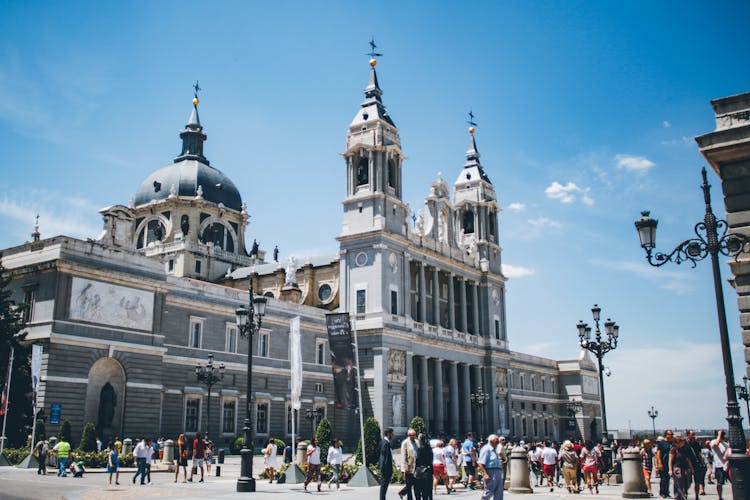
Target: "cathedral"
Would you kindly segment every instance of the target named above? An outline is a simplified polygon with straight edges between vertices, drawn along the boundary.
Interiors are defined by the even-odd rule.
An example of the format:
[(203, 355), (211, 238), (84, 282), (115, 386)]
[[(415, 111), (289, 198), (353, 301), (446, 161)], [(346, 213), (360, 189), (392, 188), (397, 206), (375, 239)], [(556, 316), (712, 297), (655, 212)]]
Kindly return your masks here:
[[(289, 441), (294, 421), (298, 434), (308, 438), (318, 420), (325, 414), (348, 448), (356, 446), (359, 419), (354, 408), (336, 405), (325, 314), (347, 311), (357, 337), (363, 413), (403, 436), (412, 417), (423, 416), (431, 434), (500, 433), (517, 439), (599, 437), (601, 414), (597, 369), (585, 353), (573, 360), (548, 359), (511, 351), (506, 324), (506, 277), (502, 274), (498, 196), (480, 156), (473, 125), (469, 132), (465, 163), (451, 172), (452, 186), (438, 173), (415, 217), (402, 195), (404, 158), (397, 126), (385, 106), (373, 58), (363, 100), (348, 127), (341, 173), (346, 178), (338, 253), (279, 262), (278, 252), (247, 245), (249, 209), (236, 185), (208, 159), (203, 148), (208, 137), (200, 120), (197, 88), (188, 122), (179, 135), (183, 146), (174, 161), (143, 179), (130, 203), (102, 208), (103, 230), (99, 238), (82, 240), (62, 235), (43, 239), (36, 228), (29, 242), (2, 251), (2, 263), (11, 278), (15, 301), (27, 303), (27, 339), (44, 346), (38, 401), (52, 434), (63, 417), (71, 422), (75, 442), (86, 422), (94, 422), (103, 437), (175, 436), (203, 431), (221, 448), (242, 434), (242, 421), (249, 408), (258, 446), (272, 436)], [(249, 341), (239, 334), (234, 310), (248, 303), (249, 286), (269, 300), (259, 331)], [(300, 317), (303, 369), (302, 410), (291, 411), (290, 321)], [(205, 365), (208, 355), (223, 366), (223, 378), (210, 388), (196, 380), (196, 365)], [(247, 356), (254, 362), (251, 401), (246, 401)]]

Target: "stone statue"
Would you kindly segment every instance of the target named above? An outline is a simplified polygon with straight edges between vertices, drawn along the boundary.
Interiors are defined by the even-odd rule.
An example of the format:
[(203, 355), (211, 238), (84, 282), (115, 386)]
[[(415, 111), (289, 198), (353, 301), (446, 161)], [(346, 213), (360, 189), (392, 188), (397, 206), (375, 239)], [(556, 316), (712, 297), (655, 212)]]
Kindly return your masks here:
[(116, 401), (116, 397), (114, 389), (108, 381), (102, 388), (100, 393), (100, 397), (97, 428), (102, 431), (106, 429), (111, 429), (115, 411)]
[(169, 198), (173, 198), (177, 196), (177, 189), (175, 184), (173, 183), (170, 188), (169, 197)]
[(190, 226), (189, 222), (189, 218), (188, 215), (184, 214), (181, 217), (181, 230), (184, 237), (188, 234)]
[(293, 286), (297, 286), (296, 276), (297, 264), (296, 259), (292, 256), (290, 256), (286, 263), (285, 270), (285, 285)]
[(196, 199), (203, 199), (203, 190), (202, 185), (199, 185), (196, 192)]
[(438, 215), (438, 240), (441, 242), (448, 242), (448, 225), (447, 218), (445, 213), (442, 209)]
[(494, 377), (496, 391), (499, 393), (502, 390), (506, 388), (507, 374), (507, 370), (498, 368), (495, 372), (495, 379)]
[(254, 239), (250, 255), (255, 257), (257, 258), (259, 250), (259, 246), (257, 242), (258, 241)]
[(278, 246), (276, 246), (274, 247), (273, 256), (273, 260), (276, 262), (278, 262), (279, 251)]
[(401, 394), (393, 394), (392, 399), (393, 427), (402, 427), (403, 425), (402, 409), (403, 405), (403, 399)]
[(388, 375), (390, 380), (398, 380), (405, 379), (406, 375), (406, 355), (405, 351), (397, 350), (389, 350), (388, 355)]

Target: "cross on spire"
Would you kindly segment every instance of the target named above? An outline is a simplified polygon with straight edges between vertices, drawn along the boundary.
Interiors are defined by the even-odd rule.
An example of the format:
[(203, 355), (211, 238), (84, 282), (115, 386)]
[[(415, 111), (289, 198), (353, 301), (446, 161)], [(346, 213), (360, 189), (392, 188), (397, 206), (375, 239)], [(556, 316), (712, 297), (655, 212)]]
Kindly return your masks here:
[(194, 97), (197, 98), (198, 96), (198, 92), (202, 90), (203, 90), (199, 85), (199, 83), (197, 79), (196, 82), (193, 86), (194, 90)]
[(369, 44), (371, 48), (370, 52), (365, 55), (367, 55), (374, 59), (374, 58), (378, 57), (382, 57), (383, 55), (382, 53), (374, 52), (377, 47), (377, 46), (374, 41), (374, 37), (371, 37)]
[(474, 120), (474, 115), (472, 110), (470, 109), (469, 113), (468, 114), (469, 119), (467, 122), (471, 127), (475, 127), (478, 125), (477, 124)]

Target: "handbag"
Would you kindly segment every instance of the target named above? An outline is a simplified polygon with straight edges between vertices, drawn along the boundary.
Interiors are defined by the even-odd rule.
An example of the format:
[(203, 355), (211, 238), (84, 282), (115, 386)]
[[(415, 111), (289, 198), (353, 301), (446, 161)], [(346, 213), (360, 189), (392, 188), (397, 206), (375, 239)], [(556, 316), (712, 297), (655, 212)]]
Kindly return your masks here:
[(429, 467), (424, 465), (420, 465), (415, 467), (414, 473), (414, 477), (417, 479), (422, 479), (428, 477), (429, 469)]

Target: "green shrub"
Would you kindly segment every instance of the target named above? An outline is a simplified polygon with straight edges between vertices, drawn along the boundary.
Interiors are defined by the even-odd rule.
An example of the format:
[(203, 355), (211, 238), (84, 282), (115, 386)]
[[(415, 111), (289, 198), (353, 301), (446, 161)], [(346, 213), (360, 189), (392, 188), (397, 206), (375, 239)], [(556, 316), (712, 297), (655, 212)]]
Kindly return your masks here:
[(274, 438), (274, 442), (277, 447), (277, 451), (279, 452), (283, 452), (284, 448), (286, 447), (286, 443), (282, 440), (277, 438)]
[[(379, 444), (382, 438), (381, 435), (380, 425), (376, 419), (369, 417), (364, 423), (364, 429), (365, 449), (366, 459), (368, 464), (377, 464), (379, 457)], [(360, 439), (357, 447), (355, 460), (357, 464), (361, 463), (362, 455), (362, 440)]]
[(21, 462), (29, 453), (29, 448), (5, 448), (2, 453), (11, 465), (15, 465)]
[(58, 438), (63, 439), (69, 443), (72, 448), (71, 435), (71, 425), (69, 421), (65, 418), (63, 418), (61, 423), (60, 430)]
[(35, 438), (37, 441), (46, 439), (46, 430), (44, 422), (42, 419), (37, 419), (36, 422)]
[(238, 454), (242, 448), (244, 444), (244, 437), (237, 437), (232, 443), (230, 446), (230, 452), (233, 454)]
[(88, 422), (84, 426), (80, 443), (78, 449), (85, 452), (91, 452), (96, 451), (96, 431), (95, 426), (92, 422)]
[(327, 417), (324, 417), (319, 424), (316, 431), (316, 437), (318, 441), (321, 452), (321, 464), (327, 464), (327, 452), (333, 441), (333, 430)]
[(409, 428), (416, 430), (417, 436), (422, 433), (428, 436), (428, 430), (426, 424), (424, 420), (421, 416), (416, 416), (411, 420)]

